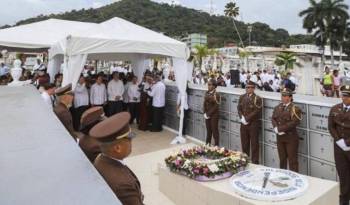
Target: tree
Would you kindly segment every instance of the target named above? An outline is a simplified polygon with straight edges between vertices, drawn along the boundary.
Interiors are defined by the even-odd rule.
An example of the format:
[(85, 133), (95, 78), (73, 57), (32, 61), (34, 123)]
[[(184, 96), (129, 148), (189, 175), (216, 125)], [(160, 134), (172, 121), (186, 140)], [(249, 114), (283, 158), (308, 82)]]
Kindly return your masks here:
[(244, 47), (244, 45), (240, 34), (238, 30), (237, 26), (235, 22), (235, 18), (239, 15), (239, 7), (236, 6), (236, 3), (232, 2), (228, 2), (230, 3), (226, 4), (224, 12), (226, 14), (224, 15), (232, 19), (234, 26), (235, 29), (239, 38), (241, 46)]
[(314, 32), (314, 36), (316, 40), (317, 45), (323, 48), (322, 60), (322, 64), (324, 64), (324, 50), (325, 45), (329, 44), (331, 52), (332, 68), (334, 64), (334, 57), (333, 52), (335, 47), (337, 47), (340, 42), (338, 37), (340, 32), (344, 27), (349, 16), (347, 12), (348, 8), (348, 5), (344, 4), (344, 0), (321, 0), (319, 3), (314, 0), (309, 0), (310, 4), (310, 7), (300, 12), (299, 15), (300, 17), (304, 17), (303, 26), (309, 33)]
[(276, 56), (275, 64), (279, 66), (284, 66), (285, 71), (286, 73), (289, 69), (293, 69), (296, 62), (296, 57), (294, 53), (288, 52), (282, 52)]
[(195, 45), (195, 50), (194, 54), (195, 58), (198, 63), (200, 69), (202, 66), (204, 56), (205, 57), (209, 55), (209, 51), (207, 47), (208, 46), (200, 45)]
[[(119, 17), (131, 22), (158, 32), (161, 32), (168, 36), (175, 38), (189, 36), (186, 34), (197, 33), (205, 33), (208, 37), (208, 47), (211, 48), (223, 47), (228, 42), (232, 42), (232, 34), (240, 45), (235, 28), (232, 24), (232, 19), (222, 15), (214, 15), (210, 16), (208, 13), (180, 6), (172, 6), (165, 3), (161, 4), (148, 0), (121, 0), (108, 5), (94, 9), (84, 9), (56, 14), (42, 15), (32, 18), (21, 20), (15, 25), (21, 25), (45, 20), (51, 18), (88, 22), (100, 23), (114, 17)], [(311, 35), (290, 35), (286, 32), (280, 29), (274, 30), (269, 25), (262, 23), (256, 22), (251, 24), (256, 32), (251, 33), (254, 45), (263, 46), (277, 46), (295, 44), (309, 44), (315, 42), (315, 38)], [(247, 24), (236, 20), (234, 21), (245, 46), (248, 42), (248, 37)]]

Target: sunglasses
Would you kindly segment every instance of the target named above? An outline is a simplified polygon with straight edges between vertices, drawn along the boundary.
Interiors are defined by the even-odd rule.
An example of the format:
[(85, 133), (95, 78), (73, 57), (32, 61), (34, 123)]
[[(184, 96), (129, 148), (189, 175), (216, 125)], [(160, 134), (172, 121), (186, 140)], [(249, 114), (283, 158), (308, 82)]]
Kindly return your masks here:
[(247, 89), (252, 89), (256, 88), (252, 86), (248, 86), (248, 87), (245, 88)]

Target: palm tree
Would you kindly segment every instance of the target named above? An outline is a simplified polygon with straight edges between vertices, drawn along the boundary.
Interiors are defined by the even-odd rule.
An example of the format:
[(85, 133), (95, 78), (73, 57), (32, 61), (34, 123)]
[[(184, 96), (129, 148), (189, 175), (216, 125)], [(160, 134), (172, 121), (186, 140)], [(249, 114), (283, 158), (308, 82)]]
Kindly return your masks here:
[(296, 62), (296, 57), (294, 53), (288, 52), (281, 52), (280, 54), (276, 55), (277, 57), (275, 61), (275, 64), (279, 66), (284, 66), (286, 73), (289, 69), (293, 69)]
[(344, 0), (321, 0), (319, 3), (315, 0), (309, 0), (311, 6), (305, 10), (301, 11), (299, 14), (300, 18), (304, 16), (303, 25), (304, 28), (307, 29), (308, 33), (314, 32), (314, 36), (316, 37), (316, 44), (323, 48), (322, 60), (322, 64), (324, 64), (324, 48), (326, 44), (330, 45), (331, 52), (332, 68), (334, 64), (334, 56), (333, 54), (334, 48), (338, 46), (339, 41), (335, 40), (338, 38), (339, 32), (343, 29), (344, 25), (349, 17), (349, 14), (347, 13), (348, 7), (344, 2)]
[(345, 41), (349, 41), (350, 39), (350, 22), (346, 22), (345, 24), (340, 25), (340, 29), (341, 28), (337, 36), (337, 43), (339, 46), (340, 54), (339, 61), (342, 62), (343, 45)]
[(199, 68), (203, 67), (202, 66), (203, 58), (209, 55), (209, 53), (210, 53), (208, 48), (206, 47), (208, 46), (202, 45), (196, 45), (194, 46), (195, 50), (194, 54), (195, 58), (199, 65)]
[(236, 3), (232, 2), (230, 2), (226, 4), (224, 12), (226, 17), (232, 18), (232, 19), (234, 26), (235, 29), (239, 38), (241, 46), (244, 47), (244, 45), (241, 37), (235, 22), (235, 18), (239, 15), (239, 7), (236, 6)]

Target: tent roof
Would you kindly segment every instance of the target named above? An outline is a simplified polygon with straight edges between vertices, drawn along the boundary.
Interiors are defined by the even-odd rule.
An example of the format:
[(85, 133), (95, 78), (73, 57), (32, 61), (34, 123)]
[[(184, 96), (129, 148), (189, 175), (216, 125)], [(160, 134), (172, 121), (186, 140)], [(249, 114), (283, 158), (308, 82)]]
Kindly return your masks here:
[[(62, 48), (56, 51), (62, 52), (66, 50), (68, 54), (72, 55), (83, 54), (121, 53), (137, 53), (159, 55), (169, 56), (182, 58), (186, 58), (189, 52), (186, 44), (166, 36), (162, 34), (140, 26), (120, 18), (116, 17), (96, 25), (93, 29), (89, 29), (89, 33), (83, 30), (72, 35), (68, 38), (69, 43), (62, 42), (58, 43)], [(66, 39), (62, 40), (66, 42)]]
[(33, 49), (38, 48), (48, 48), (63, 38), (67, 36), (78, 32), (82, 30), (86, 30), (98, 24), (93, 23), (89, 23), (73, 21), (53, 19), (46, 20), (34, 23), (18, 26), (0, 30), (0, 45), (2, 46), (24, 48), (29, 48)]
[(108, 20), (97, 25), (96, 24), (96, 28), (88, 33), (81, 31), (78, 33), (71, 35), (74, 37), (82, 37), (95, 38), (110, 39), (131, 40), (147, 42), (158, 42), (178, 44), (182, 44), (182, 42), (176, 40), (154, 31), (138, 25), (117, 17)]
[(189, 52), (185, 43), (176, 40), (168, 37), (162, 34), (140, 26), (120, 18), (115, 17), (99, 24), (55, 19), (50, 19), (39, 22), (14, 27), (0, 30), (0, 46), (6, 47), (30, 49), (47, 48), (51, 48), (49, 52), (51, 56), (58, 54), (66, 54), (70, 55), (83, 54), (95, 55), (112, 53), (127, 54), (134, 53), (169, 56), (182, 58), (186, 58)]

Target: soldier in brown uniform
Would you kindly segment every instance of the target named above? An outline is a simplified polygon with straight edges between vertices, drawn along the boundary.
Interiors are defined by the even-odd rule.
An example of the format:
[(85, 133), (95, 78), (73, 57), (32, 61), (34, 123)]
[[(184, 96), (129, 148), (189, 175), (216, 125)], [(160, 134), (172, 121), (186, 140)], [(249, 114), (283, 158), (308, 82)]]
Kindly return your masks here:
[(215, 80), (214, 79), (210, 79), (208, 83), (208, 90), (205, 95), (204, 104), (204, 115), (207, 131), (206, 145), (207, 144), (211, 144), (212, 138), (213, 136), (215, 146), (219, 146), (219, 132), (218, 128), (219, 112), (219, 105), (221, 101), (221, 97), (220, 96), (216, 91), (217, 84)]
[(103, 107), (99, 106), (95, 107), (90, 108), (83, 113), (80, 122), (80, 126), (81, 126), (80, 130), (83, 135), (79, 137), (78, 143), (82, 150), (91, 162), (93, 163), (96, 158), (101, 152), (100, 148), (100, 144), (96, 139), (89, 136), (89, 132), (92, 127), (105, 119), (104, 114)]
[(72, 89), (72, 85), (70, 84), (68, 85), (63, 87), (56, 90), (55, 93), (58, 98), (58, 102), (56, 106), (54, 107), (54, 111), (56, 115), (67, 130), (76, 141), (77, 135), (73, 127), (73, 122), (71, 113), (69, 109), (72, 105), (73, 98)]
[(349, 205), (350, 195), (350, 85), (344, 85), (340, 88), (342, 95), (342, 103), (336, 105), (332, 107), (329, 114), (328, 123), (329, 123), (328, 127), (331, 135), (334, 139), (334, 152), (336, 167), (339, 176), (340, 186), (340, 205)]
[(262, 99), (254, 93), (255, 88), (255, 84), (253, 82), (249, 82), (246, 87), (246, 93), (240, 96), (238, 106), (238, 113), (241, 120), (241, 124), (240, 131), (241, 137), (242, 151), (250, 156), (250, 146), (252, 149), (252, 156), (251, 154), (252, 163), (259, 164), (259, 131), (261, 127), (260, 124), (261, 124), (260, 120), (262, 112)]
[(127, 112), (121, 112), (106, 119), (94, 126), (89, 133), (90, 136), (97, 139), (101, 143), (100, 145), (102, 154), (97, 157), (94, 163), (96, 168), (122, 203), (126, 205), (143, 205), (143, 195), (141, 191), (140, 183), (135, 174), (124, 164), (123, 159), (127, 157), (131, 152), (131, 139), (133, 135), (129, 126), (130, 114)]
[(277, 135), (277, 145), (280, 162), (280, 169), (287, 169), (287, 159), (289, 163), (289, 169), (293, 171), (298, 172), (298, 158), (297, 153), (298, 151), (299, 139), (296, 127), (298, 126), (302, 118), (302, 114), (300, 108), (293, 104), (293, 91), (285, 87), (281, 92), (282, 95), (280, 104), (274, 108), (272, 119), (272, 123), (274, 130)]

